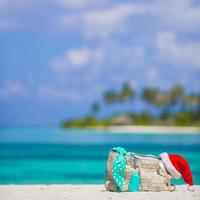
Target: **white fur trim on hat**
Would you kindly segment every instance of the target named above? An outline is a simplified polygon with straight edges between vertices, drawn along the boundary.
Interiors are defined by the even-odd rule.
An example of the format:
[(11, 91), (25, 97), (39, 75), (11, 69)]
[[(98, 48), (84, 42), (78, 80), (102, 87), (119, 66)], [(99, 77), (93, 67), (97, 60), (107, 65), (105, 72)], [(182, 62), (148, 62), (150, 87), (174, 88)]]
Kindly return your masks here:
[(159, 156), (161, 159), (166, 169), (170, 174), (172, 177), (173, 178), (178, 179), (182, 176), (181, 175), (176, 169), (172, 163), (170, 159), (168, 154), (165, 152), (161, 153)]

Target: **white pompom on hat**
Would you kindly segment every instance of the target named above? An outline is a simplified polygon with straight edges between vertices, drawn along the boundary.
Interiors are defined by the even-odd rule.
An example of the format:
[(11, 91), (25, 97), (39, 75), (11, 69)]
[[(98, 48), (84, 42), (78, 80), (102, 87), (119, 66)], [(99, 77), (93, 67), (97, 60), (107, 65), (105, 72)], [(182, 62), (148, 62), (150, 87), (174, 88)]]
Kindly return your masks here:
[(173, 178), (178, 179), (182, 176), (181, 175), (177, 169), (176, 171), (176, 169), (172, 163), (168, 155), (168, 153), (164, 152), (159, 155), (166, 169), (170, 174), (172, 177)]

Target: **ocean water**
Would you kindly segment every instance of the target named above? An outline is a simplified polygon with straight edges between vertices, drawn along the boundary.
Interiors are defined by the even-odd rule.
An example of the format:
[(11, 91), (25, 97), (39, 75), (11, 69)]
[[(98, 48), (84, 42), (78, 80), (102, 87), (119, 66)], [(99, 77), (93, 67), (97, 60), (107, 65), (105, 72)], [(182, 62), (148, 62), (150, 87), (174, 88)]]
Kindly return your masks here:
[[(98, 184), (104, 182), (107, 156), (111, 148), (115, 146), (122, 146), (128, 151), (139, 153), (158, 155), (162, 152), (175, 153), (179, 154), (185, 157), (190, 164), (194, 178), (195, 184), (200, 184), (200, 134), (180, 135), (174, 134), (170, 135), (148, 134), (134, 134), (134, 135), (122, 133), (121, 134), (109, 133), (102, 131), (76, 130), (53, 128), (0, 127), (0, 184), (61, 184), (65, 183), (90, 184)], [(173, 182), (177, 184), (181, 184), (184, 182), (181, 179)]]

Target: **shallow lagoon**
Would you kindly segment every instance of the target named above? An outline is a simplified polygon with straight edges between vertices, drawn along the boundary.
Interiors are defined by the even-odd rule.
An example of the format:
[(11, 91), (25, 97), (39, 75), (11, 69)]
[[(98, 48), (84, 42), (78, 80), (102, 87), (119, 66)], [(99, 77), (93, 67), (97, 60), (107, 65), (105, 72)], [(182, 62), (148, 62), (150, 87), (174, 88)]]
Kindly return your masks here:
[[(104, 181), (107, 155), (110, 149), (115, 146), (123, 146), (126, 150), (140, 153), (158, 155), (162, 152), (175, 153), (183, 155), (190, 163), (194, 178), (196, 184), (200, 184), (200, 134), (190, 134), (186, 135), (174, 134), (142, 134), (108, 133), (104, 131), (76, 130), (53, 128), (49, 128), (1, 127), (0, 130), (0, 184), (48, 184), (77, 183), (81, 184), (90, 183), (103, 183)], [(173, 182), (179, 184), (183, 183), (183, 180)]]

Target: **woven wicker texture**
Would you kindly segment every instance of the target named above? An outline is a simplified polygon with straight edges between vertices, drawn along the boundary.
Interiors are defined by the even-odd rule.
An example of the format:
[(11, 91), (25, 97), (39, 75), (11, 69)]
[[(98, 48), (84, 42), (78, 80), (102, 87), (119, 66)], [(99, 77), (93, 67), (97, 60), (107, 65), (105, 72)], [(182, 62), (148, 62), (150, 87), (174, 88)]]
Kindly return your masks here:
[[(123, 191), (128, 191), (128, 188), (130, 180), (131, 175), (135, 172), (138, 172), (140, 176), (140, 182), (139, 191), (170, 191), (175, 190), (175, 186), (171, 186), (170, 180), (171, 178), (165, 169), (161, 160), (154, 158), (146, 156), (142, 156), (135, 154), (130, 154), (126, 156), (126, 166), (125, 173), (124, 186)], [(107, 168), (105, 186), (108, 191), (118, 191), (118, 187), (115, 182), (112, 176), (112, 165), (114, 160), (118, 154), (117, 152), (113, 151), (112, 150), (109, 154), (107, 162)]]

